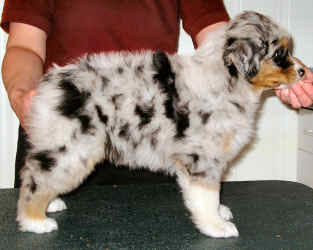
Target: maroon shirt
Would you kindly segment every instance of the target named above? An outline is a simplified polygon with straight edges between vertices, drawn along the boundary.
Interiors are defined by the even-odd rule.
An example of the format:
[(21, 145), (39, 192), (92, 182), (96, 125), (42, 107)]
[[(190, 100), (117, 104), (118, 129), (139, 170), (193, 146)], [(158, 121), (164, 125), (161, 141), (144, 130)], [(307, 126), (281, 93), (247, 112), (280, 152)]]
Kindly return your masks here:
[(183, 19), (183, 27), (191, 36), (193, 40), (198, 32), (205, 27), (211, 24), (229, 19), (222, 0), (104, 0), (5, 0), (1, 23), (1, 27), (8, 33), (10, 22), (21, 22), (38, 27), (48, 34), (45, 70), (53, 63), (64, 65), (73, 59), (86, 53), (127, 50), (133, 51), (140, 50), (161, 50), (171, 53), (177, 52), (180, 20)]

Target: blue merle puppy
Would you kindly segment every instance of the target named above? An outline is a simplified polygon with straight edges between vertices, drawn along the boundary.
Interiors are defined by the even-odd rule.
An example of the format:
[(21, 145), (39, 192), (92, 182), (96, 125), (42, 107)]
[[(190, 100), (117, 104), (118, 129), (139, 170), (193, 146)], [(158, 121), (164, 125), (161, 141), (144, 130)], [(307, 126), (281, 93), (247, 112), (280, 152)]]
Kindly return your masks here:
[(259, 105), (259, 99), (263, 90), (278, 88), (285, 84), (291, 84), (303, 77), (304, 71), (291, 56), (288, 50), (290, 38), (287, 32), (265, 16), (252, 12), (245, 12), (207, 38), (206, 42), (190, 56), (170, 55), (162, 52), (118, 53), (87, 55), (81, 58), (75, 63), (62, 67), (55, 66), (43, 77), (33, 100), (32, 108), (28, 123), (29, 138), (32, 148), (27, 157), (25, 165), (21, 172), (22, 184), (18, 205), (18, 214), (17, 218), (21, 230), (39, 233), (50, 232), (57, 229), (57, 224), (54, 219), (46, 217), (46, 213), (66, 209), (65, 203), (57, 197), (78, 187), (93, 170), (96, 163), (106, 159), (116, 164), (129, 165), (130, 168), (144, 167), (154, 171), (163, 171), (171, 175), (176, 175), (184, 197), (184, 201), (196, 226), (202, 233), (214, 237), (228, 237), (239, 236), (236, 227), (231, 221), (232, 214), (229, 208), (220, 204), (220, 179), (227, 165), (250, 140), (255, 130), (255, 115)]

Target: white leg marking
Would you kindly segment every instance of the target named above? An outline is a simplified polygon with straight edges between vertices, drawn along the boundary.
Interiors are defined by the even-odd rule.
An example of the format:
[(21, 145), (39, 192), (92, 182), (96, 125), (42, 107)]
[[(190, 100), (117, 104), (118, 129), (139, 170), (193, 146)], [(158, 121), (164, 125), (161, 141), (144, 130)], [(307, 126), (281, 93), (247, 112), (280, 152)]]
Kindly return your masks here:
[(67, 209), (67, 207), (65, 203), (62, 199), (58, 198), (57, 198), (53, 200), (49, 203), (47, 210), (47, 212), (51, 213), (56, 212), (62, 211), (66, 209)]
[[(235, 225), (231, 222), (224, 220), (230, 217), (230, 210), (224, 206), (220, 206), (219, 193), (220, 195), (220, 185), (216, 183), (217, 184), (203, 184), (194, 182), (189, 179), (187, 175), (181, 174), (183, 175), (179, 175), (179, 183), (182, 189), (185, 203), (187, 207), (191, 212), (193, 221), (198, 229), (203, 233), (209, 236), (219, 238), (238, 237), (239, 235), (238, 231)], [(227, 218), (222, 218), (224, 216)]]
[(25, 219), (18, 219), (20, 228), (21, 231), (26, 232), (32, 232), (40, 234), (44, 233), (48, 233), (50, 232), (58, 229), (57, 223), (54, 219), (50, 218), (46, 218), (42, 220), (35, 220), (29, 219), (23, 218)]
[(220, 204), (219, 209), (219, 214), (223, 219), (228, 221), (233, 219), (233, 215), (229, 207), (228, 207), (224, 205)]

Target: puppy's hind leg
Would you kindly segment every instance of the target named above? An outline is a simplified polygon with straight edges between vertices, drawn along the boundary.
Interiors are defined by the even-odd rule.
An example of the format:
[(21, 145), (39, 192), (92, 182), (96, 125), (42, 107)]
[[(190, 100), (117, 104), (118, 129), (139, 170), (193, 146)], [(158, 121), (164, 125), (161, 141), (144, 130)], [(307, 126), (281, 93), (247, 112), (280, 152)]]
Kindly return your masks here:
[(57, 194), (44, 189), (42, 185), (35, 183), (35, 176), (27, 176), (30, 172), (27, 168), (24, 171), (24, 177), (20, 191), (20, 194), (18, 204), (18, 212), (17, 221), (19, 222), (20, 230), (23, 231), (28, 231), (38, 233), (43, 233), (50, 232), (57, 229), (57, 224), (55, 220), (50, 218), (47, 218), (45, 213), (49, 203)]
[[(181, 170), (178, 174), (178, 182), (182, 189), (185, 204), (191, 213), (192, 219), (198, 229), (204, 234), (213, 237), (219, 238), (238, 237), (239, 235), (238, 231), (235, 225), (231, 222), (226, 220), (232, 217), (230, 210), (220, 204), (220, 182), (215, 182), (207, 183), (197, 180), (197, 178), (193, 179), (189, 174)], [(228, 211), (223, 211), (226, 209)]]
[[(21, 173), (22, 181), (22, 186), (20, 190), (20, 195), (18, 203), (18, 212), (17, 221), (19, 222), (20, 230), (38, 233), (45, 233), (50, 232), (58, 228), (56, 221), (54, 219), (46, 217), (46, 212), (48, 208), (49, 204), (59, 203), (55, 210), (60, 210), (60, 203), (63, 210), (65, 205), (66, 204), (55, 199), (58, 195), (72, 191), (75, 188), (84, 180), (93, 169), (94, 165), (92, 160), (87, 160), (80, 155), (74, 152), (61, 153), (51, 151), (47, 152), (35, 153), (29, 155), (26, 160), (26, 164)], [(51, 164), (45, 165), (48, 161)], [(48, 212), (52, 210), (50, 206)], [(44, 153), (47, 155), (43, 158)]]

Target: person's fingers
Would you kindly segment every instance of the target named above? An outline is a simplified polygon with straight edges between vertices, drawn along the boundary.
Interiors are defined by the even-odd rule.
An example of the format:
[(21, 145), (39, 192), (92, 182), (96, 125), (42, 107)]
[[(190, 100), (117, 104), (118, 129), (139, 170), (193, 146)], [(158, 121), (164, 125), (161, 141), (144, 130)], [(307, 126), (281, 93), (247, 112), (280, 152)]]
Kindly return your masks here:
[(16, 91), (13, 98), (11, 98), (11, 105), (17, 116), (19, 120), (22, 127), (26, 130), (27, 130), (26, 126), (27, 122), (26, 122), (29, 115), (31, 109), (32, 97), (35, 95), (36, 91), (34, 90), (27, 91), (21, 90), (17, 91)]
[(37, 93), (36, 92), (35, 90), (32, 90), (28, 92), (27, 93), (24, 97), (24, 101), (23, 106), (24, 104), (23, 111), (23, 115), (21, 124), (25, 131), (27, 132), (28, 128), (27, 127), (27, 121), (29, 117), (29, 113), (31, 112), (31, 108), (32, 100), (33, 96)]
[(301, 104), (296, 94), (291, 90), (289, 92), (289, 98), (291, 106), (296, 109), (301, 108), (302, 105)]
[(313, 80), (313, 72), (309, 69), (306, 67), (305, 68), (304, 66), (305, 74), (303, 78), (304, 81), (311, 81), (312, 84)]
[(275, 91), (276, 96), (280, 99), (281, 99), (281, 91), (282, 90), (278, 89), (273, 90)]
[(27, 113), (30, 112), (31, 105), (33, 96), (34, 96), (36, 92), (35, 90), (32, 90), (28, 92), (25, 100), (25, 109), (27, 110), (25, 110)]
[(309, 97), (313, 100), (313, 85), (311, 81), (303, 81), (302, 87)]
[[(292, 91), (290, 92), (292, 93), (297, 97), (297, 101), (296, 106), (299, 102), (301, 104), (299, 105), (306, 107), (312, 105), (313, 102), (311, 96), (310, 97), (306, 91), (305, 91), (303, 87), (303, 83), (299, 82), (299, 83), (292, 85), (291, 88)], [(313, 90), (308, 90), (311, 91), (313, 94)], [(293, 96), (293, 100), (295, 99)]]
[(290, 103), (290, 93), (289, 95), (290, 90), (286, 88), (287, 89), (284, 89), (280, 90), (280, 99), (285, 103)]

